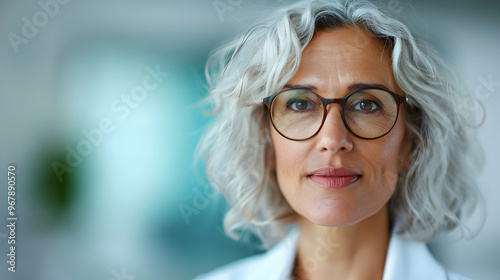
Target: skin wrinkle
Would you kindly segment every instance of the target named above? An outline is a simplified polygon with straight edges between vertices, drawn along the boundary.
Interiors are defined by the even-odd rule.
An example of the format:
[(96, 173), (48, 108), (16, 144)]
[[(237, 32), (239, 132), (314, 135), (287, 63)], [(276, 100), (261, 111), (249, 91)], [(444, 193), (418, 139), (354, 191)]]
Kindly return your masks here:
[[(401, 163), (409, 157), (409, 145), (405, 131), (404, 116), (400, 113), (397, 121), (390, 133), (381, 138), (373, 140), (363, 140), (351, 134), (343, 124), (339, 104), (329, 104), (325, 122), (319, 133), (313, 138), (303, 141), (292, 141), (280, 136), (275, 129), (271, 127), (271, 136), (274, 146), (278, 184), (282, 194), (298, 215), (300, 229), (298, 266), (303, 265), (300, 261), (313, 254), (310, 244), (319, 236), (335, 240), (342, 246), (327, 256), (325, 263), (330, 263), (312, 272), (320, 278), (333, 275), (333, 267), (340, 278), (373, 275), (365, 279), (379, 279), (384, 264), (386, 247), (389, 236), (387, 203), (395, 190), (398, 170), (402, 170)], [(404, 95), (393, 78), (390, 55), (386, 50), (382, 41), (359, 29), (347, 27), (317, 32), (309, 44), (303, 52), (300, 66), (294, 77), (287, 83), (297, 85), (312, 85), (318, 89), (317, 93), (326, 98), (341, 98), (350, 93), (348, 87), (357, 83), (383, 84), (396, 94)], [(355, 184), (342, 189), (327, 189), (311, 181), (308, 176), (312, 171), (324, 167), (347, 167), (363, 175)], [(350, 48), (355, 40), (367, 42), (362, 52), (355, 48)], [(361, 264), (366, 270), (352, 271), (360, 262), (364, 262), (368, 259), (372, 262)], [(371, 232), (374, 236), (367, 237), (364, 232)], [(341, 269), (333, 264), (344, 265)]]

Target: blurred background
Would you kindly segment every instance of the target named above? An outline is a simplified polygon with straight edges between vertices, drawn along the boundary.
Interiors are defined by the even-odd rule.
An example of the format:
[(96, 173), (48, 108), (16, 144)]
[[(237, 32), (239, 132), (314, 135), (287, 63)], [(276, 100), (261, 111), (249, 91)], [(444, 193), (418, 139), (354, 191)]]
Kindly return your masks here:
[[(196, 144), (209, 118), (202, 115), (196, 103), (207, 93), (202, 69), (211, 51), (245, 30), (263, 13), (294, 1), (235, 0), (84, 0), (0, 0), (0, 193), (0, 279), (72, 280), (125, 279), (147, 280), (164, 279), (188, 279), (233, 260), (260, 252), (252, 247), (225, 237), (222, 228), (222, 216), (226, 208), (225, 203), (205, 190), (193, 167), (193, 155)], [(499, 184), (495, 174), (500, 168), (500, 151), (497, 147), (499, 134), (500, 70), (498, 1), (444, 1), (372, 0), (377, 6), (384, 7), (408, 23), (413, 30), (455, 65), (476, 97), (484, 102), (488, 118), (478, 132), (487, 154), (486, 166), (480, 179), (480, 187), (484, 194), (487, 219), (481, 232), (475, 239), (456, 242), (455, 235), (442, 236), (430, 245), (438, 259), (451, 269), (474, 279), (500, 279), (500, 204), (495, 199), (500, 196)], [(7, 167), (12, 164), (16, 166), (16, 273), (7, 271), (8, 238)], [(477, 224), (479, 214), (471, 221)]]

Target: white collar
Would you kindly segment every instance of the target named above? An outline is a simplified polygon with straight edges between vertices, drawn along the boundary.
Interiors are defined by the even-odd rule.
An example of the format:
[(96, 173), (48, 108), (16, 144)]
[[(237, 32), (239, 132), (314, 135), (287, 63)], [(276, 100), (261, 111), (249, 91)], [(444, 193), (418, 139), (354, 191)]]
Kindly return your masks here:
[[(425, 243), (417, 242), (407, 241), (393, 231), (390, 240), (384, 270), (383, 280), (420, 280), (424, 279), (441, 280), (447, 280), (447, 271), (437, 262), (428, 249)], [(298, 227), (294, 227), (287, 236), (267, 253), (265, 266), (269, 268), (262, 267), (262, 272), (266, 275), (266, 279), (292, 279), (291, 274), (295, 260), (299, 233)], [(255, 279), (265, 279), (263, 278), (252, 278)]]
[[(196, 279), (205, 280), (232, 280), (237, 279), (241, 280), (260, 279), (287, 280), (292, 279), (291, 275), (297, 251), (297, 246), (299, 234), (299, 229), (295, 226), (284, 239), (264, 254), (254, 256), (234, 262)], [(457, 275), (446, 271), (434, 258), (427, 248), (425, 243), (407, 241), (393, 231), (389, 243), (384, 270), (383, 280), (440, 280), (467, 279)]]

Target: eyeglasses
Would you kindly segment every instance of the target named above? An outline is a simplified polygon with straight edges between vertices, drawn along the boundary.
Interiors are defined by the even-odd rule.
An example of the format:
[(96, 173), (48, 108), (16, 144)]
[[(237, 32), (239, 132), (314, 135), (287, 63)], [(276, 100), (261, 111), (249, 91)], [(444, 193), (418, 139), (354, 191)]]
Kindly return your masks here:
[(340, 113), (345, 126), (351, 133), (360, 138), (370, 140), (382, 137), (389, 133), (395, 124), (399, 114), (399, 105), (403, 103), (407, 102), (407, 98), (394, 93), (388, 90), (376, 88), (363, 88), (355, 91), (343, 98), (337, 99), (326, 99), (317, 94), (306, 89), (292, 89), (284, 90), (263, 99), (263, 103), (267, 106), (272, 123), (275, 129), (285, 138), (296, 141), (301, 141), (309, 139), (315, 136), (320, 130), (324, 124), (328, 111), (325, 106), (332, 103), (338, 103), (341, 107)]

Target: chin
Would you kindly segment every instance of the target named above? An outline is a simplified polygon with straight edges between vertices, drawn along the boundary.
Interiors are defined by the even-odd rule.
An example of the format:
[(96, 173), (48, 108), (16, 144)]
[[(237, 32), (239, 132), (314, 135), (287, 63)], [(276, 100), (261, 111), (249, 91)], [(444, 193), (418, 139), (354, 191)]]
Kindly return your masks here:
[(311, 222), (315, 224), (320, 226), (333, 227), (339, 227), (350, 226), (358, 223), (364, 220), (369, 215), (360, 215), (360, 209), (351, 209), (348, 207), (338, 207), (341, 205), (330, 205), (332, 203), (328, 203), (329, 205), (321, 204), (316, 207), (312, 207), (310, 211), (301, 211), (300, 215)]

